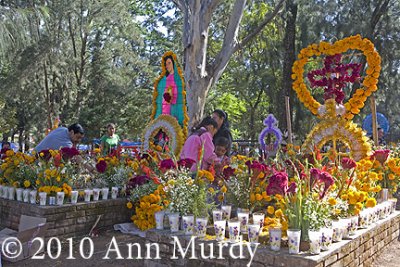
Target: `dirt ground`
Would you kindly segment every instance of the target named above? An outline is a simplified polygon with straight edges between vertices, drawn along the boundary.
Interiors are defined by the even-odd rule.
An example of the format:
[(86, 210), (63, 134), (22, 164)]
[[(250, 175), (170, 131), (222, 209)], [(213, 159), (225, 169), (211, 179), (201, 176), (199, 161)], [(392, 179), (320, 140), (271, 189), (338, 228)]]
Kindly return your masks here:
[[(50, 259), (47, 254), (44, 259), (32, 259), (21, 261), (16, 263), (2, 262), (4, 267), (45, 267), (50, 266), (54, 267), (65, 266), (71, 267), (92, 266), (100, 267), (113, 266), (123, 267), (124, 266), (144, 266), (143, 260), (139, 260), (117, 259), (117, 254), (111, 251), (109, 255), (110, 259), (103, 259), (107, 254), (107, 250), (114, 237), (120, 251), (123, 258), (127, 258), (128, 254), (127, 243), (140, 243), (144, 248), (144, 244), (140, 242), (140, 238), (134, 236), (123, 234), (122, 233), (110, 230), (100, 233), (99, 237), (92, 237), (94, 246), (93, 249), (93, 256), (89, 259), (84, 259), (80, 256), (79, 247), (79, 243), (82, 239), (81, 238), (73, 239), (72, 252), (70, 250), (70, 246), (68, 241), (64, 241), (61, 245), (62, 249), (60, 256), (56, 259)], [(389, 246), (383, 252), (375, 261), (373, 265), (375, 267), (400, 267), (400, 262), (399, 252), (400, 250), (400, 243), (398, 239)], [(83, 245), (83, 249), (82, 253), (85, 255), (89, 255), (89, 244), (88, 242)], [(68, 259), (71, 254), (76, 259)], [(53, 256), (56, 256), (56, 251), (52, 250)]]
[(373, 266), (374, 267), (399, 267), (400, 265), (400, 258), (399, 254), (400, 250), (400, 243), (398, 239), (397, 239), (383, 251), (381, 255), (374, 261)]

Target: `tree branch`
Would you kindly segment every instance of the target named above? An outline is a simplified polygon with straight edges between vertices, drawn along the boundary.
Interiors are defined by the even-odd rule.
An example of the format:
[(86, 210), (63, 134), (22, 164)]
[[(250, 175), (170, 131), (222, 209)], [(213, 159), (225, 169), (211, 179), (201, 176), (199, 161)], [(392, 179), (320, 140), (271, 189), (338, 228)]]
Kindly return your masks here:
[(244, 9), (246, 5), (246, 0), (237, 0), (234, 5), (228, 24), (225, 35), (222, 47), (220, 51), (216, 57), (215, 61), (212, 67), (215, 79), (215, 83), (221, 75), (223, 70), (227, 64), (232, 54), (237, 43), (237, 37), (239, 25), (242, 18)]
[(186, 6), (185, 0), (172, 0), (173, 3), (183, 12), (185, 12), (185, 8), (186, 10), (185, 6)]
[(278, 4), (275, 7), (273, 11), (267, 14), (262, 22), (238, 44), (235, 48), (234, 52), (247, 45), (251, 39), (252, 39), (259, 34), (270, 21), (276, 16), (283, 6), (283, 3), (286, 1), (284, 0), (280, 0)]

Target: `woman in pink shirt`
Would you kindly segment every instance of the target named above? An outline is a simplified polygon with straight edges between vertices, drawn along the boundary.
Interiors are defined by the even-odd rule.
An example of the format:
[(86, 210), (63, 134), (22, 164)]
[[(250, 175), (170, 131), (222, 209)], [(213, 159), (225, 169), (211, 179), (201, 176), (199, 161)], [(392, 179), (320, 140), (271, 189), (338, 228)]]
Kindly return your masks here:
[(213, 163), (217, 156), (214, 152), (215, 147), (212, 141), (214, 135), (217, 131), (218, 127), (217, 123), (209, 116), (206, 116), (201, 122), (198, 126), (194, 128), (193, 133), (189, 136), (184, 145), (181, 154), (180, 158), (183, 159), (190, 158), (196, 162), (191, 169), (193, 172), (197, 170), (197, 165), (200, 161), (201, 149), (203, 149), (203, 157), (201, 163), (201, 169), (207, 169)]

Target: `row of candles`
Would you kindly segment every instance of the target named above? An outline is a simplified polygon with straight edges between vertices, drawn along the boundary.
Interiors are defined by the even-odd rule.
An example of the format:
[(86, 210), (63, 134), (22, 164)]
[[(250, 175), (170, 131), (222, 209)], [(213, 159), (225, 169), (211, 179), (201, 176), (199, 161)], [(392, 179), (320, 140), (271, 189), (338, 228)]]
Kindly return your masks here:
[[(48, 204), (49, 205), (63, 205), (66, 201), (65, 194), (63, 191), (57, 192), (55, 196), (47, 196), (47, 192), (37, 192), (37, 190), (26, 189), (0, 185), (0, 197), (6, 199), (19, 201), (34, 204), (36, 204), (39, 197), (39, 204), (43, 206)], [(87, 189), (83, 190), (84, 194), (84, 201), (86, 202), (102, 200), (107, 200), (109, 196), (109, 187), (101, 188)], [(78, 190), (71, 191), (70, 202), (71, 204), (75, 204), (78, 202), (79, 192)], [(111, 199), (117, 199), (119, 190), (118, 187), (111, 187)]]
[[(394, 211), (396, 202), (392, 201), (385, 201), (372, 208), (363, 209), (359, 215), (348, 218), (345, 218), (330, 222), (327, 227), (321, 229), (308, 231), (310, 246), (310, 254), (318, 254), (322, 251), (328, 250), (332, 242), (338, 242), (355, 234), (357, 229), (364, 229), (381, 219), (385, 218)], [(231, 219), (231, 206), (222, 206), (220, 210), (213, 210), (212, 212), (216, 241), (225, 241), (225, 231), (228, 231), (229, 241), (235, 243), (240, 241), (240, 234), (247, 234), (249, 243), (258, 243), (259, 234), (264, 224), (265, 215), (262, 213), (252, 213), (252, 224), (249, 224), (250, 211), (245, 209), (238, 209), (237, 215), (237, 219)], [(190, 215), (184, 215), (182, 218), (182, 229), (186, 235), (191, 235), (195, 234), (201, 238), (205, 238), (208, 220), (208, 217), (197, 217)], [(168, 213), (164, 211), (155, 212), (156, 229), (160, 230), (164, 230), (164, 219), (167, 215), (171, 233), (179, 231), (180, 213)], [(298, 254), (300, 245), (301, 229), (288, 229), (287, 231), (289, 254)], [(282, 231), (280, 228), (269, 228), (269, 234), (270, 248), (274, 251), (279, 251), (281, 247)]]

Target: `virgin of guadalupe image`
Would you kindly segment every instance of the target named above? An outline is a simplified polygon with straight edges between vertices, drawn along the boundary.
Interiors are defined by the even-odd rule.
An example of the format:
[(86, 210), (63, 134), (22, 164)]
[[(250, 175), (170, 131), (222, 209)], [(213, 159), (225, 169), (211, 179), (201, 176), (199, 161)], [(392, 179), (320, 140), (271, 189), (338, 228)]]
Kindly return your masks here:
[(162, 72), (155, 84), (155, 100), (155, 104), (153, 107), (153, 114), (152, 119), (155, 119), (162, 114), (170, 115), (176, 118), (180, 126), (184, 129), (187, 122), (186, 108), (186, 104), (184, 92), (184, 82), (175, 54), (169, 51), (164, 54), (161, 64), (162, 66)]

